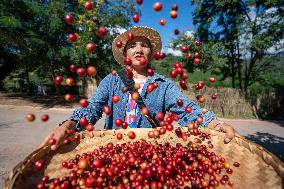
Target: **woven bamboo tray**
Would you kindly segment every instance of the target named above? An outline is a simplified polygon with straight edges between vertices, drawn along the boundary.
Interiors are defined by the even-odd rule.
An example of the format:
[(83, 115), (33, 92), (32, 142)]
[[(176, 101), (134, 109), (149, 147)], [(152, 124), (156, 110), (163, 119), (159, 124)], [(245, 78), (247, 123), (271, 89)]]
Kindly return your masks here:
[[(6, 179), (4, 188), (7, 189), (17, 188), (15, 189), (35, 188), (44, 174), (52, 178), (68, 176), (70, 171), (69, 169), (62, 168), (61, 164), (64, 160), (68, 160), (74, 158), (76, 154), (80, 154), (92, 151), (100, 146), (103, 146), (110, 142), (121, 144), (126, 142), (139, 140), (144, 139), (148, 141), (152, 141), (156, 140), (160, 143), (169, 142), (172, 146), (179, 142), (183, 145), (187, 145), (189, 141), (193, 140), (195, 136), (190, 136), (187, 142), (185, 142), (176, 136), (174, 132), (168, 132), (157, 139), (148, 139), (148, 133), (149, 129), (139, 129), (92, 131), (92, 133), (87, 132), (83, 132), (80, 142), (64, 145), (55, 151), (51, 151), (47, 146), (33, 152), (13, 169), (8, 178)], [(236, 137), (228, 144), (224, 144), (224, 133), (223, 133), (206, 128), (200, 128), (202, 132), (211, 134), (211, 138), (210, 140), (214, 146), (214, 148), (209, 150), (225, 158), (233, 170), (233, 174), (229, 177), (234, 183), (233, 189), (234, 188), (247, 189), (245, 188), (266, 189), (278, 188), (280, 189), (284, 187), (284, 164), (275, 156), (260, 146), (248, 140)], [(39, 159), (44, 159), (46, 163), (44, 170), (40, 172), (35, 172), (33, 168), (34, 162)], [(131, 140), (127, 137), (127, 133), (132, 130), (137, 134), (135, 140)], [(120, 132), (124, 134), (122, 140), (117, 140), (114, 132)], [(235, 161), (240, 162), (240, 167), (236, 167), (232, 166)], [(224, 186), (220, 184), (217, 188), (233, 188), (228, 186)]]

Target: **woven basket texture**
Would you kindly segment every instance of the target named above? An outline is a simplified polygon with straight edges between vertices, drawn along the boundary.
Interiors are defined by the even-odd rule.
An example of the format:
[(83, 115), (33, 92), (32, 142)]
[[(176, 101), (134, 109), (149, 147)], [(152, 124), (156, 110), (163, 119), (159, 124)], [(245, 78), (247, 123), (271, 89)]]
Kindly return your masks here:
[[(127, 142), (139, 140), (156, 141), (160, 143), (168, 142), (172, 145), (179, 143), (183, 145), (188, 145), (189, 141), (193, 141), (195, 137), (191, 135), (186, 142), (176, 136), (174, 131), (162, 135), (157, 139), (152, 139), (148, 138), (148, 133), (149, 129), (144, 129), (140, 129), (114, 130), (110, 130), (87, 132), (82, 132), (82, 136), (79, 142), (63, 145), (55, 151), (51, 151), (49, 147), (47, 146), (33, 152), (15, 167), (5, 182), (4, 189), (10, 189), (14, 188), (19, 189), (26, 189), (36, 188), (36, 187), (43, 175), (48, 175), (51, 179), (59, 177), (69, 176), (70, 170), (62, 167), (61, 163), (65, 160), (73, 159), (76, 154), (80, 154), (92, 151), (100, 146), (104, 146), (108, 143), (121, 144)], [(224, 144), (224, 133), (206, 128), (200, 128), (202, 132), (211, 134), (211, 138), (210, 140), (214, 147), (208, 151), (213, 151), (218, 155), (224, 157), (229, 164), (231, 169), (233, 169), (233, 174), (229, 175), (230, 179), (234, 184), (233, 188), (250, 189), (279, 189), (283, 188), (284, 174), (284, 164), (275, 156), (260, 146), (248, 140), (237, 137), (227, 144)], [(34, 162), (40, 159), (44, 159), (46, 161), (45, 167), (41, 172), (36, 172), (33, 168)], [(132, 130), (136, 133), (136, 138), (132, 140), (127, 137), (127, 133)], [(115, 132), (119, 132), (123, 133), (123, 139), (121, 140), (116, 139)], [(220, 184), (217, 188), (232, 188), (228, 185), (224, 186)], [(234, 167), (233, 162), (240, 162), (240, 167)], [(206, 140), (201, 143), (207, 145), (209, 140)], [(223, 169), (221, 175), (226, 174), (225, 173)], [(185, 131), (187, 128), (181, 128)]]

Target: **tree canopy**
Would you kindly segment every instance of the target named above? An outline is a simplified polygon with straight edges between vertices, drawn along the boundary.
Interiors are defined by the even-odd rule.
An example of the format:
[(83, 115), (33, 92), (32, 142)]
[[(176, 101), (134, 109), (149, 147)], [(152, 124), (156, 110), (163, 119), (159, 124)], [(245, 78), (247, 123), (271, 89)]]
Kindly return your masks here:
[[(94, 65), (97, 69), (97, 77), (102, 78), (108, 73), (111, 67), (117, 67), (112, 56), (111, 47), (111, 43), (116, 33), (121, 29), (129, 27), (131, 16), (135, 10), (133, 2), (108, 0), (100, 0), (93, 2), (93, 6), (91, 10), (86, 10), (84, 6), (85, 1), (65, 1), (61, 0), (57, 1), (35, 1), (29, 0), (17, 1), (3, 0), (0, 4), (0, 65), (1, 69), (0, 73), (1, 81), (12, 72), (16, 70), (23, 70), (18, 72), (19, 76), (23, 78), (28, 82), (28, 72), (35, 72), (47, 76), (52, 81), (57, 74), (68, 76), (68, 68), (70, 64), (75, 64), (76, 66), (85, 68), (89, 65)], [(86, 45), (90, 42), (96, 43), (96, 50), (90, 54), (86, 49)], [(103, 37), (98, 36), (97, 29), (102, 26), (107, 29), (107, 35)], [(65, 22), (64, 17), (67, 13), (74, 17), (74, 23), (70, 25)], [(68, 39), (68, 35), (72, 33), (79, 37), (76, 42), (71, 43)]]
[[(205, 69), (211, 67), (214, 72), (222, 76), (223, 79), (230, 77), (232, 81), (232, 87), (236, 87), (246, 91), (253, 84), (258, 83), (263, 84), (267, 81), (266, 74), (261, 74), (270, 71), (275, 71), (275, 66), (271, 60), (265, 57), (275, 56), (276, 54), (283, 55), (284, 14), (284, 5), (283, 1), (244, 1), (234, 0), (229, 2), (224, 0), (218, 1), (213, 1), (191, 0), (192, 4), (195, 8), (193, 15), (193, 22), (197, 27), (196, 36), (202, 43), (200, 65), (194, 67), (191, 61), (186, 60), (185, 56), (181, 59), (187, 62), (187, 66), (190, 71), (193, 71), (193, 68), (201, 68)], [(187, 45), (194, 54), (194, 49), (190, 48), (190, 44), (194, 44), (192, 40), (187, 38), (183, 35), (178, 40), (174, 42), (175, 48), (179, 48), (179, 44)]]

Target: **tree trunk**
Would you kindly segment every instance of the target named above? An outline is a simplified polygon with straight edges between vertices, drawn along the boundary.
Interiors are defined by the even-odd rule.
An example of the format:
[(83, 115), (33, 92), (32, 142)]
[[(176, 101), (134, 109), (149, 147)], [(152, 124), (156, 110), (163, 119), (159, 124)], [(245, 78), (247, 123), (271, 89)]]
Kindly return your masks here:
[(243, 92), (242, 81), (242, 69), (240, 57), (239, 42), (239, 38), (237, 41), (237, 59), (238, 73), (239, 87)]
[(247, 89), (249, 85), (250, 81), (251, 73), (253, 69), (253, 68), (258, 56), (258, 52), (256, 52), (253, 56), (253, 50), (251, 53), (251, 60), (250, 60), (248, 69), (246, 74), (244, 86), (244, 91), (247, 91)]
[[(253, 67), (258, 57), (258, 51), (253, 49), (252, 45), (250, 49), (251, 53), (249, 65), (247, 70), (246, 68), (246, 72), (244, 86), (244, 91), (247, 91), (247, 89), (249, 85), (251, 73), (253, 69)], [(257, 33), (257, 26), (256, 28), (257, 23), (258, 13), (260, 8), (259, 4), (257, 4), (257, 8), (255, 17), (253, 23), (253, 25), (251, 29), (252, 29), (252, 39)], [(255, 55), (254, 53), (255, 51)]]
[(26, 82), (26, 87), (24, 84), (24, 91), (27, 91), (28, 94), (33, 95), (34, 93), (34, 85), (30, 82), (29, 75), (29, 71), (26, 65), (24, 68), (24, 78)]
[(83, 84), (83, 94), (85, 97), (90, 98), (95, 90), (96, 90), (97, 86), (97, 82), (95, 78), (91, 77), (84, 77), (83, 82), (82, 80)]
[(232, 87), (235, 88), (235, 64), (234, 66), (235, 62), (234, 49), (232, 42), (230, 45), (230, 56), (229, 60), (230, 58), (231, 69), (232, 83)]
[(232, 87), (235, 88), (235, 76), (234, 63), (233, 59), (232, 58), (231, 64), (231, 68), (232, 82)]
[(0, 47), (0, 56), (3, 60), (0, 71), (0, 80), (2, 80), (13, 71), (14, 68), (15, 70), (15, 66), (21, 64), (18, 59), (18, 57), (11, 53), (9, 53), (5, 52), (3, 47), (1, 45)]

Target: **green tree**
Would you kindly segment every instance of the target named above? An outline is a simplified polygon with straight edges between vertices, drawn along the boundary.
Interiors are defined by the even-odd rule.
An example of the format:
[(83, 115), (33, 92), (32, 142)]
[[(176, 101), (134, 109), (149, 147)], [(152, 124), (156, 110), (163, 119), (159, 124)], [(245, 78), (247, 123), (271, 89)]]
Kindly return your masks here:
[[(69, 44), (62, 52), (65, 56), (69, 57), (69, 63), (65, 65), (66, 69), (71, 63), (79, 67), (87, 68), (89, 65), (94, 66), (97, 70), (96, 79), (100, 80), (113, 69), (119, 68), (119, 66), (113, 58), (111, 48), (113, 39), (116, 37), (120, 30), (125, 29), (130, 26), (130, 21), (131, 17), (130, 15), (137, 11), (134, 7), (134, 2), (132, 1), (101, 0), (93, 3), (93, 9), (88, 11), (84, 7), (85, 1), (79, 1), (80, 6), (76, 9), (69, 9), (66, 13), (73, 15), (75, 20), (71, 27), (73, 27), (73, 31), (78, 37), (77, 41)], [(91, 90), (93, 84), (91, 80), (86, 77), (79, 78), (83, 83), (83, 92), (85, 96), (90, 95)], [(96, 44), (96, 50), (91, 53), (86, 50), (86, 46), (89, 42)], [(103, 37), (99, 35), (97, 31), (100, 27), (104, 27), (107, 31), (107, 35)]]
[[(201, 41), (205, 43), (210, 41), (215, 42), (221, 42), (224, 50), (220, 55), (226, 58), (230, 71), (228, 74), (232, 79), (232, 86), (247, 91), (248, 87), (257, 81), (258, 77), (264, 70), (267, 71), (270, 67), (269, 63), (265, 63), (261, 61), (263, 58), (271, 53), (269, 50), (274, 47), (283, 40), (284, 28), (284, 21), (283, 16), (284, 12), (283, 7), (283, 2), (275, 0), (269, 1), (244, 1), (234, 0), (229, 2), (225, 0), (217, 1), (212, 1), (192, 0), (192, 3), (196, 8), (193, 15), (194, 24), (197, 25), (197, 34)], [(284, 50), (282, 46), (282, 49), (278, 49), (278, 51)]]
[[(76, 10), (68, 12), (74, 15), (75, 19), (73, 26), (78, 35), (78, 40), (74, 43), (68, 43), (71, 45), (64, 49), (64, 54), (67, 54), (70, 58), (71, 62), (78, 66), (86, 67), (89, 65), (93, 65), (97, 68), (98, 74), (99, 79), (103, 77), (113, 68), (118, 68), (118, 64), (116, 64), (112, 56), (111, 46), (113, 40), (120, 30), (125, 29), (130, 26), (130, 15), (134, 13), (135, 10), (133, 1), (111, 1), (105, 0), (103, 1), (97, 1), (97, 3), (94, 3), (94, 7), (92, 11), (87, 11), (83, 9), (75, 11)], [(93, 42), (97, 46), (95, 51), (93, 53), (89, 53), (86, 49), (86, 45), (90, 42)], [(105, 37), (100, 37), (97, 33), (97, 29), (101, 26), (106, 28), (108, 32)], [(82, 8), (84, 2), (81, 2), (81, 8)]]
[[(127, 28), (130, 24), (130, 16), (135, 10), (133, 1), (99, 0), (93, 3), (93, 10), (87, 11), (84, 7), (85, 1), (66, 1), (62, 0), (56, 1), (39, 1), (25, 0), (21, 1), (11, 0), (13, 1), (3, 0), (0, 4), (0, 49), (1, 56), (0, 60), (1, 72), (1, 81), (14, 70), (23, 69), (23, 76), (29, 84), (29, 72), (35, 72), (40, 73), (53, 80), (56, 75), (73, 76), (67, 69), (71, 63), (85, 68), (89, 65), (94, 65), (97, 69), (97, 78), (102, 78), (113, 68), (117, 66), (112, 56), (111, 47), (111, 43), (119, 29)], [(107, 27), (108, 33), (103, 39), (97, 36), (96, 31), (99, 26)], [(67, 35), (71, 33), (78, 33), (79, 37), (77, 42), (73, 44), (67, 41)], [(64, 20), (64, 15), (68, 13), (73, 14), (75, 21), (73, 25), (66, 24)], [(93, 41), (97, 46), (96, 51), (92, 53), (86, 52), (86, 44)]]
[[(198, 36), (196, 34), (191, 36), (185, 34), (181, 34), (177, 40), (172, 40), (172, 47), (177, 50), (184, 46), (188, 48), (188, 52), (184, 53), (178, 60), (183, 63), (184, 68), (190, 73), (192, 73), (195, 71), (199, 71), (204, 73), (210, 70), (211, 74), (215, 75), (219, 75), (218, 80), (222, 80), (226, 79), (229, 75), (229, 68), (227, 64), (227, 58), (224, 54), (224, 49), (225, 49), (224, 45), (220, 42), (216, 42), (210, 41), (204, 42), (199, 46), (195, 45)], [(194, 63), (194, 59), (196, 59), (195, 53), (199, 53), (200, 55), (198, 63)]]
[[(64, 3), (58, 2), (43, 3), (40, 1), (30, 1), (26, 0), (22, 1), (9, 1), (5, 0), (1, 2), (0, 13), (1, 13), (0, 18), (1, 42), (0, 40), (2, 70), (1, 68), (1, 80), (13, 70), (24, 70), (22, 77), (27, 81), (29, 87), (29, 80), (28, 73), (40, 68), (42, 73), (47, 73), (51, 67), (49, 66), (53, 61), (58, 59), (58, 56), (54, 56), (59, 49), (66, 44), (64, 37), (61, 32), (65, 32), (63, 20), (58, 16), (64, 14)], [(58, 18), (49, 13), (57, 11)]]

